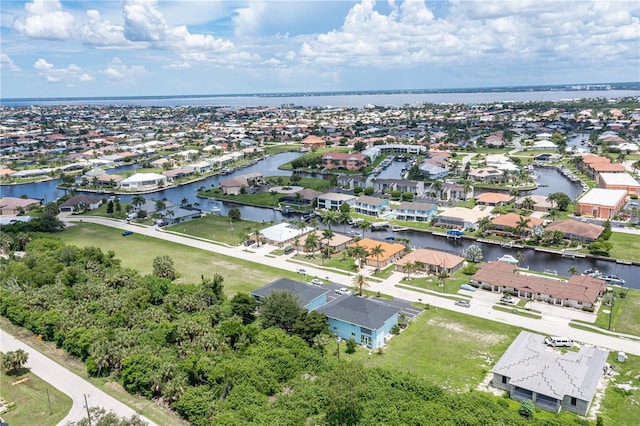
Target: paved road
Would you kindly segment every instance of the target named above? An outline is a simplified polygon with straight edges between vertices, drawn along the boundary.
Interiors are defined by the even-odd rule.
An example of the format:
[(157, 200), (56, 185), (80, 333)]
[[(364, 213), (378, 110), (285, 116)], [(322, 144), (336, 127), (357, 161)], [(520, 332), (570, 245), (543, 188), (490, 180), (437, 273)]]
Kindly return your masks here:
[[(75, 422), (87, 417), (87, 413), (84, 404), (84, 395), (87, 395), (87, 400), (90, 407), (101, 407), (110, 410), (123, 417), (129, 417), (136, 414), (134, 410), (104, 392), (82, 378), (71, 372), (26, 344), (18, 340), (4, 331), (0, 329), (0, 351), (4, 352), (22, 349), (29, 353), (29, 357), (26, 367), (30, 368), (32, 372), (73, 399), (73, 405), (69, 413), (58, 425), (63, 425), (71, 421)], [(156, 425), (142, 416), (140, 417), (151, 425)]]
[[(566, 308), (561, 316), (544, 315), (542, 319), (533, 319), (491, 309), (499, 297), (497, 294), (495, 302), (491, 298), (491, 293), (480, 291), (468, 294), (473, 300), (470, 308), (459, 307), (451, 300), (430, 294), (422, 293), (397, 287), (404, 274), (396, 273), (383, 282), (369, 282), (369, 290), (376, 291), (412, 302), (419, 302), (430, 305), (434, 308), (443, 308), (539, 332), (544, 334), (569, 336), (574, 340), (618, 351), (622, 351), (640, 356), (640, 341), (628, 339), (621, 335), (617, 337), (576, 329), (569, 326), (570, 319), (566, 316)], [(96, 217), (78, 217), (70, 216), (63, 219), (72, 222), (84, 221), (131, 231), (138, 233), (213, 252), (248, 260), (262, 264), (287, 270), (296, 270), (300, 264), (289, 261), (287, 256), (271, 257), (264, 256), (274, 248), (269, 246), (253, 247), (248, 252), (244, 246), (228, 247), (144, 226), (128, 224), (126, 222)], [(346, 286), (352, 286), (352, 275), (330, 271), (305, 264), (304, 268), (308, 271), (307, 279), (317, 277)], [(576, 315), (582, 316), (583, 312), (575, 311)]]

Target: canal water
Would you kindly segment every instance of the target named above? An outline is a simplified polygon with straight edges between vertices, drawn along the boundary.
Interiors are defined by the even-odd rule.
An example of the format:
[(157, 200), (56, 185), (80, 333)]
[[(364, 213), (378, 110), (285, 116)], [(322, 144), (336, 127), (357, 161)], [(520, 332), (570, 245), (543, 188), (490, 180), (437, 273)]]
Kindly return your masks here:
[[(444, 251), (459, 255), (471, 244), (478, 244), (483, 252), (485, 261), (495, 260), (505, 254), (515, 255), (521, 250), (525, 258), (521, 265), (536, 271), (555, 271), (560, 275), (569, 276), (568, 269), (574, 266), (580, 271), (596, 267), (605, 275), (614, 274), (626, 280), (626, 285), (632, 288), (640, 289), (640, 266), (628, 265), (605, 261), (581, 258), (572, 259), (553, 254), (535, 251), (531, 249), (511, 249), (492, 244), (480, 243), (466, 239), (452, 240), (418, 231), (403, 231), (399, 232), (383, 231), (372, 232), (368, 230), (364, 236), (382, 240), (388, 237), (408, 238), (411, 246), (417, 248), (430, 248)], [(149, 200), (167, 199), (175, 205), (180, 205), (182, 200), (186, 198), (189, 203), (199, 203), (200, 209), (211, 212), (213, 208), (219, 208), (222, 215), (226, 215), (229, 209), (236, 207), (240, 209), (242, 218), (253, 221), (280, 223), (283, 219), (281, 213), (272, 209), (239, 205), (218, 201), (211, 201), (198, 198), (195, 192), (200, 188), (218, 187), (221, 180), (248, 173), (259, 172), (265, 176), (282, 175), (290, 175), (291, 172), (279, 170), (278, 166), (302, 155), (297, 152), (288, 152), (270, 156), (250, 166), (239, 169), (226, 176), (213, 176), (201, 181), (144, 195)], [(50, 203), (66, 193), (55, 187), (61, 180), (50, 181), (23, 185), (1, 186), (1, 196), (19, 197), (24, 194), (32, 198), (38, 198)], [(544, 183), (548, 182), (549, 187), (542, 187), (530, 192), (545, 195), (551, 192), (566, 192), (573, 200), (581, 190), (580, 186), (572, 184), (555, 169), (541, 168), (539, 172), (539, 182)], [(386, 178), (399, 177), (402, 169), (409, 163), (394, 162), (378, 176)], [(340, 225), (333, 228), (338, 232), (350, 231)], [(122, 201), (129, 202), (132, 196), (121, 196)], [(286, 217), (285, 220), (299, 220), (299, 217)], [(123, 172), (123, 167), (111, 171)], [(135, 166), (127, 166), (128, 171)]]

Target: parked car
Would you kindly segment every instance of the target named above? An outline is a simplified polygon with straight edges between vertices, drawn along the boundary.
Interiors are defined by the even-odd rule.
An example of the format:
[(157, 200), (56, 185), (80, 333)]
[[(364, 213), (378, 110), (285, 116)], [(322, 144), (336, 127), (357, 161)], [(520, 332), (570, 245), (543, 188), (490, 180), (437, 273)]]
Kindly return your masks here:
[(289, 254), (293, 252), (294, 251), (294, 247), (290, 245), (289, 245), (284, 248), (284, 254)]
[(126, 230), (122, 232), (122, 236), (128, 236), (133, 234), (135, 232), (128, 230)]
[(353, 294), (352, 291), (348, 289), (343, 287), (335, 290), (335, 293), (341, 295), (349, 295)]
[(307, 273), (306, 269), (302, 268), (300, 268), (296, 270), (297, 273), (307, 275)]
[(312, 280), (311, 279), (311, 284), (318, 285), (323, 285), (324, 283), (323, 281), (317, 278), (316, 278)]
[(469, 308), (470, 306), (470, 302), (465, 300), (457, 300), (455, 303), (456, 306), (459, 306)]
[(244, 245), (247, 246), (247, 247), (252, 245), (256, 243), (256, 240), (251, 239), (244, 241)]
[(503, 303), (512, 304), (516, 302), (509, 296), (505, 296), (500, 299), (500, 302)]

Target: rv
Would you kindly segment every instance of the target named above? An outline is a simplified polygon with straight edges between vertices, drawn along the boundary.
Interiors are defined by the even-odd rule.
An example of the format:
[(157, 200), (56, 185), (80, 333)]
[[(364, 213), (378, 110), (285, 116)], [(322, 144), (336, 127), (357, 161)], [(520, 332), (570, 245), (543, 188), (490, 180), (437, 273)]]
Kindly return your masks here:
[(545, 338), (545, 342), (548, 346), (559, 347), (569, 347), (573, 346), (573, 341), (570, 339), (566, 337), (559, 337), (547, 336), (549, 337)]

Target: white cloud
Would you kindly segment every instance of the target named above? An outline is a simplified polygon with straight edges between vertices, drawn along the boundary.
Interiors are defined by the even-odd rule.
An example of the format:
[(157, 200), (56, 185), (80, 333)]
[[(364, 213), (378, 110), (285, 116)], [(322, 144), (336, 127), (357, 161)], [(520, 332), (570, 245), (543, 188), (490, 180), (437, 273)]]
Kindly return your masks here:
[(142, 41), (157, 42), (163, 40), (168, 27), (161, 12), (158, 8), (158, 4), (157, 0), (130, 0), (125, 3), (124, 7), (123, 16), (125, 25), (124, 28), (124, 33), (127, 39), (131, 41)]
[(64, 83), (68, 86), (73, 86), (78, 82), (87, 82), (95, 80), (92, 76), (85, 72), (83, 72), (81, 68), (74, 64), (70, 64), (67, 68), (56, 68), (53, 64), (49, 63), (44, 59), (40, 58), (34, 63), (34, 67), (47, 82), (52, 83)]
[[(102, 18), (99, 11), (95, 10), (88, 10), (86, 13), (87, 18), (83, 25), (79, 30), (79, 35), (85, 44), (101, 47), (124, 47), (133, 45), (124, 37), (124, 27), (112, 24), (107, 20)], [(140, 47), (146, 46), (146, 43), (140, 43)]]
[(247, 7), (236, 9), (236, 15), (233, 19), (235, 35), (240, 37), (245, 36), (250, 36), (256, 33), (260, 28), (263, 20), (268, 11), (267, 4), (263, 2), (253, 1), (248, 3)]
[(132, 84), (138, 76), (146, 74), (147, 72), (144, 66), (137, 65), (127, 66), (118, 57), (114, 57), (108, 64), (107, 68), (101, 71), (100, 72), (108, 77), (108, 79), (122, 82), (128, 85)]
[(3, 70), (12, 71), (14, 72), (21, 71), (21, 68), (17, 66), (9, 56), (3, 53), (0, 53), (0, 69)]
[(71, 38), (74, 21), (74, 17), (69, 13), (62, 10), (62, 6), (58, 0), (33, 0), (33, 2), (25, 4), (25, 9), (28, 16), (19, 16), (14, 19), (13, 28), (18, 32), (32, 38), (50, 39), (65, 40)]

